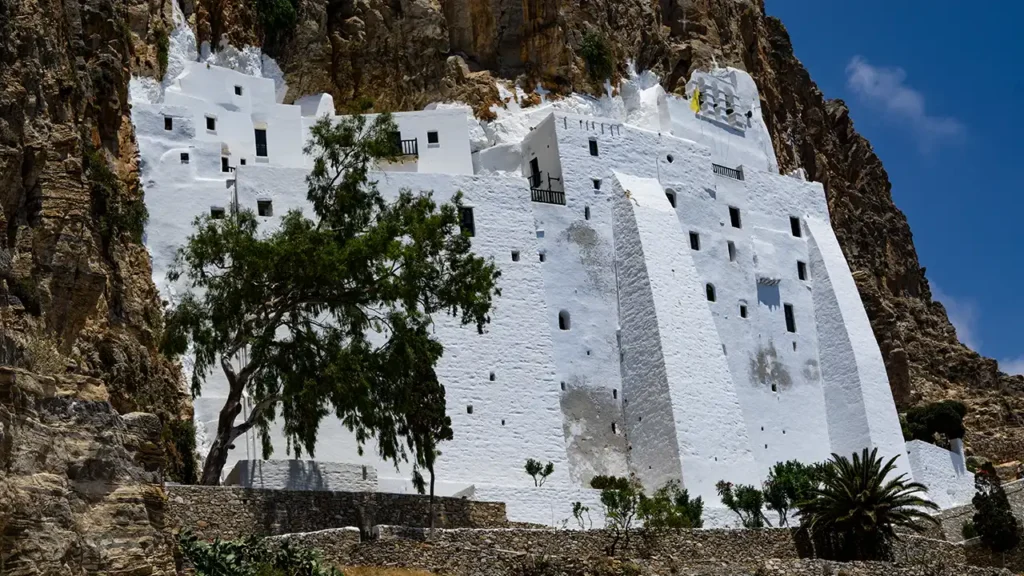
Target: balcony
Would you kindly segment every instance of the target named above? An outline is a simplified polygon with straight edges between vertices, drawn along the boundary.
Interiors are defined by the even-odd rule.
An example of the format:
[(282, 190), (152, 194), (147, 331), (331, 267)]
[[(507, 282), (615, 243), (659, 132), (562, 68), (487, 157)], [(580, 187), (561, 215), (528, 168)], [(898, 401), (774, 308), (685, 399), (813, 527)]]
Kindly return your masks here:
[(398, 149), (399, 151), (398, 156), (418, 156), (418, 139), (401, 140), (398, 141)]
[(563, 191), (556, 191), (545, 189), (531, 187), (531, 200), (535, 202), (559, 205), (566, 205), (565, 194)]
[(744, 180), (742, 169), (742, 167), (738, 168), (731, 168), (713, 163), (712, 167), (715, 174), (738, 180)]

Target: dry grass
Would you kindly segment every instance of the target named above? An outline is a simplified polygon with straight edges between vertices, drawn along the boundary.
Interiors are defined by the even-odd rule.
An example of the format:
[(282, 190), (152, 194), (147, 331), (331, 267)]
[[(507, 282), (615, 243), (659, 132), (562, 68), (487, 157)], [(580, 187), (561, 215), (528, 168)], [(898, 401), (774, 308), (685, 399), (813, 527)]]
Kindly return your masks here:
[(419, 570), (400, 568), (389, 568), (350, 566), (343, 566), (339, 568), (345, 576), (437, 576), (430, 572)]

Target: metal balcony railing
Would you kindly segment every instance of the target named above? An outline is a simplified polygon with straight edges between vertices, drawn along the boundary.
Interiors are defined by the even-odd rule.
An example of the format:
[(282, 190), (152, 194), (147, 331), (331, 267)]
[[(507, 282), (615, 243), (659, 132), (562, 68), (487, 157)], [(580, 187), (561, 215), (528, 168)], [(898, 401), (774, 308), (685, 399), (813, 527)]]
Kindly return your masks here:
[(535, 202), (562, 205), (566, 205), (565, 194), (563, 191), (556, 191), (531, 187), (531, 200)]
[(398, 155), (403, 156), (418, 156), (418, 139), (401, 140), (398, 141), (398, 148), (399, 152)]
[(713, 163), (713, 173), (738, 180), (744, 180), (742, 168), (731, 168)]

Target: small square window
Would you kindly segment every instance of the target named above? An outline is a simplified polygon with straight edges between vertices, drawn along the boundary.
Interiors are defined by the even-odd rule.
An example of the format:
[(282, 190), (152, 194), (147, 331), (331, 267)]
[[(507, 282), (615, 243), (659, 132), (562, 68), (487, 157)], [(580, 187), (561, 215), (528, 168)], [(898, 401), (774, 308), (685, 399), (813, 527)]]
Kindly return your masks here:
[(180, 160), (181, 164), (189, 164), (190, 160), (190, 158), (189, 153), (180, 153)]
[(222, 157), (221, 160), (221, 166), (222, 172), (228, 172), (230, 171), (229, 160), (227, 157)]
[(700, 251), (700, 238), (699, 233), (690, 231), (689, 236), (690, 246), (692, 250)]
[(515, 250), (511, 252), (512, 261), (517, 263), (520, 259), (520, 252)]
[(475, 236), (475, 227), (474, 216), (472, 207), (462, 207), (460, 210), (460, 225), (462, 233), (471, 237)]
[(257, 200), (257, 207), (258, 215), (262, 217), (269, 217), (273, 215), (272, 200)]
[(599, 156), (598, 147), (598, 143), (596, 138), (591, 138), (589, 141), (589, 150), (591, 156)]
[(206, 118), (206, 126), (207, 130), (214, 131), (216, 130), (216, 118), (208, 116)]
[(740, 305), (739, 309), (741, 318), (747, 318), (748, 316), (747, 306), (745, 305)]
[(234, 85), (234, 91), (235, 95), (241, 96), (243, 94), (243, 90), (242, 86), (238, 85)]
[(737, 228), (742, 228), (740, 209), (736, 207), (729, 207), (729, 211), (730, 219), (732, 227)]
[(172, 130), (173, 128), (173, 121), (172, 117), (165, 116), (164, 119), (164, 129), (168, 131)]
[(437, 131), (427, 131), (427, 144), (439, 144), (439, 136)]
[(223, 207), (217, 207), (215, 206), (210, 208), (210, 214), (211, 218), (216, 219), (224, 219), (226, 212)]
[(792, 333), (796, 333), (796, 328), (794, 312), (793, 306), (790, 304), (784, 304), (784, 311), (787, 331)]
[(797, 261), (797, 266), (798, 276), (800, 280), (807, 280), (807, 264), (801, 261)]
[(593, 188), (596, 190), (600, 190), (601, 188), (601, 179), (592, 179), (593, 184)]
[(790, 217), (791, 231), (793, 236), (798, 238), (802, 236), (801, 222), (799, 217)]
[(240, 161), (240, 165), (246, 165), (246, 160), (245, 158), (241, 158)]

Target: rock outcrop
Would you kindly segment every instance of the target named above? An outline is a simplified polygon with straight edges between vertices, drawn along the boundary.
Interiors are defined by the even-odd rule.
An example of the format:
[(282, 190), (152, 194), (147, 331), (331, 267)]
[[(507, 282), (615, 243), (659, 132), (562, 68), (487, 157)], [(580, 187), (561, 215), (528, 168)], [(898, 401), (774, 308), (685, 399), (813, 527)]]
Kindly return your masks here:
[(19, 370), (0, 368), (0, 573), (15, 576), (42, 575), (122, 574), (175, 575), (174, 536), (162, 525), (166, 498), (160, 485), (163, 454), (160, 446), (161, 422), (156, 416), (139, 412), (120, 416), (110, 407), (106, 390), (100, 380), (83, 376), (46, 377)]

